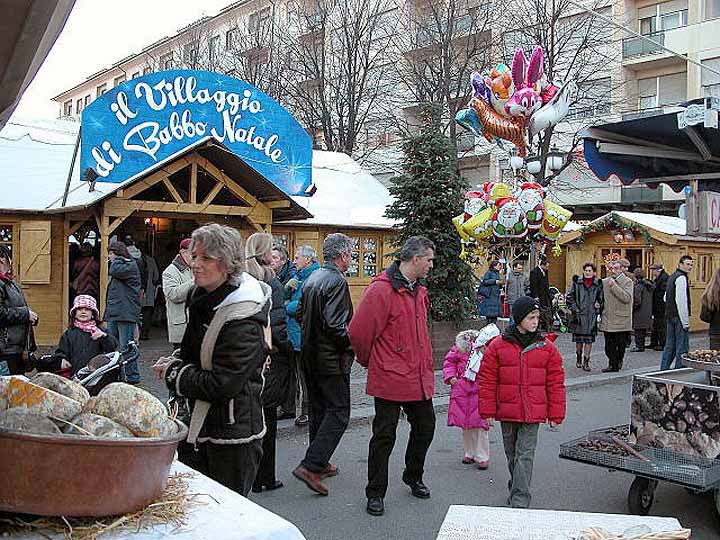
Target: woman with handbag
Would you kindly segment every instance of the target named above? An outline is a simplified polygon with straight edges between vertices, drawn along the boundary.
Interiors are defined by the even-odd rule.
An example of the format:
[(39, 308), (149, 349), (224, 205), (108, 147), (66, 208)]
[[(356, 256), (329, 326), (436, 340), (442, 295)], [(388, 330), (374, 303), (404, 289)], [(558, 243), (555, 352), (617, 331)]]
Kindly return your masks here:
[(501, 311), (500, 300), (500, 288), (504, 283), (500, 275), (501, 265), (499, 261), (493, 260), (490, 264), (488, 271), (484, 275), (477, 290), (478, 310), (478, 314), (485, 317), (488, 324), (495, 323), (500, 315)]
[(25, 351), (32, 352), (34, 345), (31, 326), (38, 323), (38, 315), (29, 308), (19, 285), (15, 282), (12, 272), (12, 265), (11, 252), (8, 246), (0, 245), (0, 375), (17, 375), (26, 373), (23, 357)]
[(602, 311), (604, 300), (602, 283), (596, 276), (596, 266), (590, 262), (586, 262), (583, 266), (583, 273), (582, 277), (574, 275), (572, 286), (566, 297), (567, 305), (571, 313), (568, 329), (572, 334), (573, 341), (576, 345), (576, 367), (591, 372), (590, 359), (592, 348), (598, 329), (598, 316)]

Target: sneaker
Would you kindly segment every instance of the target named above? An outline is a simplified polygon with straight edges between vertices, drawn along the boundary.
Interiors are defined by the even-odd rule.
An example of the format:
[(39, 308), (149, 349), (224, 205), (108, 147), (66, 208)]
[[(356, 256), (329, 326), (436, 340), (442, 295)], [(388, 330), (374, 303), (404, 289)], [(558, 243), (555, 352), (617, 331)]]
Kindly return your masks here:
[(308, 424), (309, 420), (308, 415), (301, 415), (296, 418), (295, 423), (296, 426), (303, 426)]
[(474, 463), (474, 459), (471, 457), (465, 456), (464, 458), (463, 456), (462, 463), (465, 464), (472, 464)]
[(384, 500), (380, 497), (369, 497), (367, 503), (366, 510), (368, 514), (375, 516), (382, 516), (384, 513)]

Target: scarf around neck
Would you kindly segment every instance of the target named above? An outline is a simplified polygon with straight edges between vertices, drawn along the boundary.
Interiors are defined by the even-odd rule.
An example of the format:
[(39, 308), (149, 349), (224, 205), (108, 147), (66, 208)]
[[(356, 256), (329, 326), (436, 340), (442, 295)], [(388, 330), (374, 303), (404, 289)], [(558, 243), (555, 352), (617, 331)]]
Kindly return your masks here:
[(96, 321), (94, 320), (83, 322), (74, 319), (74, 327), (78, 328), (84, 332), (92, 334), (98, 329)]

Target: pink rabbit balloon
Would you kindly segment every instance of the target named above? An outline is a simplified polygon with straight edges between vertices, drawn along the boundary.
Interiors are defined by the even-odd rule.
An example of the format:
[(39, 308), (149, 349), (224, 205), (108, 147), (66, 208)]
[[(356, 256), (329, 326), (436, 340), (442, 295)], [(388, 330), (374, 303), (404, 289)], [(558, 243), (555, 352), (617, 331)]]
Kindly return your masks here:
[(514, 56), (511, 70), (515, 91), (506, 103), (505, 108), (506, 113), (513, 117), (519, 117), (530, 118), (542, 105), (542, 99), (536, 88), (536, 84), (541, 78), (543, 71), (543, 53), (542, 48), (538, 46), (533, 50), (529, 63), (522, 48), (517, 49)]

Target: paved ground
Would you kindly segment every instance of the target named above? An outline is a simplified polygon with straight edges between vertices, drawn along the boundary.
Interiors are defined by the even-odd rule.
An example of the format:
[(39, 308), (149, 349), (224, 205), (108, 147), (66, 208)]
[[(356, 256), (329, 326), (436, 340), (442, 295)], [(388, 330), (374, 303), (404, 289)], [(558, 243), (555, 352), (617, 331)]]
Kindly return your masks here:
[[(306, 434), (296, 433), (278, 442), (278, 478), (287, 484), (282, 490), (251, 495), (252, 500), (296, 524), (309, 540), (361, 539), (366, 540), (431, 540), (435, 538), (449, 506), (453, 504), (504, 506), (507, 496), (506, 489), (507, 473), (498, 426), (491, 433), (492, 464), (487, 472), (460, 463), (462, 444), (460, 429), (446, 427), (446, 414), (438, 414), (435, 439), (428, 455), (425, 479), (432, 490), (432, 498), (424, 501), (413, 498), (401, 482), (402, 458), (407, 439), (408, 426), (402, 421), (390, 471), (391, 482), (386, 499), (386, 515), (378, 518), (366, 515), (364, 491), (367, 449), (370, 434), (368, 426), (358, 425), (347, 432), (333, 459), (341, 470), (341, 475), (326, 481), (331, 490), (330, 497), (316, 496), (289, 473), (302, 457), (306, 447)], [(606, 513), (626, 513), (626, 496), (632, 477), (622, 473), (610, 473), (603, 469), (560, 460), (557, 456), (559, 444), (585, 434), (591, 429), (629, 421), (630, 384), (619, 384), (585, 389), (569, 394), (568, 419), (558, 432), (551, 432), (546, 426), (542, 426), (533, 482), (533, 507), (537, 508)], [(676, 486), (661, 483), (656, 493), (651, 515), (677, 517), (683, 525), (693, 529), (693, 540), (716, 540), (720, 533), (711, 497), (691, 494)]]

